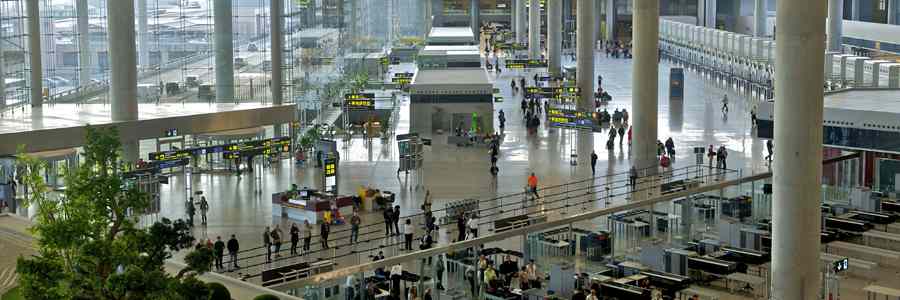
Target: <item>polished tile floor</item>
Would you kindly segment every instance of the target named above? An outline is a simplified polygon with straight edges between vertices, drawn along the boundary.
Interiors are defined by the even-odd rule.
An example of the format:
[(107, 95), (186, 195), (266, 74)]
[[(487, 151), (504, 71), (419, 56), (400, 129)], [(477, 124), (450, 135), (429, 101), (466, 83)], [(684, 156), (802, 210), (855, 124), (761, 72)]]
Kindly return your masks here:
[[(489, 156), (486, 148), (461, 148), (441, 143), (441, 138), (435, 137), (433, 146), (426, 148), (425, 164), (421, 174), (423, 188), (416, 188), (415, 176), (396, 176), (399, 160), (395, 141), (354, 139), (348, 142), (339, 142), (341, 157), (338, 179), (341, 193), (354, 193), (358, 187), (363, 185), (396, 192), (403, 216), (417, 213), (426, 189), (433, 193), (436, 210), (449, 202), (468, 198), (491, 199), (498, 196), (521, 192), (529, 173), (536, 172), (542, 186), (556, 185), (590, 177), (589, 155), (592, 148), (598, 155), (597, 174), (625, 173), (630, 167), (627, 144), (609, 151), (604, 148), (607, 132), (592, 134), (567, 130), (541, 128), (536, 135), (528, 135), (522, 123), (522, 112), (518, 109), (521, 93), (512, 96), (508, 81), (519, 76), (530, 78), (532, 73), (506, 70), (498, 79), (491, 75), (506, 100), (495, 104), (495, 110), (504, 110), (508, 120), (498, 165), (500, 173), (495, 182), (489, 171)], [(764, 142), (753, 137), (749, 119), (749, 103), (736, 94), (729, 94), (731, 110), (726, 119), (720, 111), (720, 99), (726, 92), (688, 72), (686, 78), (685, 101), (671, 104), (667, 97), (669, 65), (662, 63), (660, 69), (659, 132), (660, 140), (673, 136), (678, 150), (675, 168), (695, 164), (690, 148), (695, 146), (724, 145), (730, 150), (729, 167), (747, 172), (766, 171)], [(320, 182), (318, 171), (313, 168), (296, 167), (288, 160), (240, 177), (229, 175), (200, 174), (190, 177), (193, 190), (203, 190), (210, 202), (209, 223), (195, 230), (198, 237), (225, 237), (236, 234), (244, 249), (260, 246), (263, 227), (279, 223), (286, 231), (290, 221), (273, 218), (271, 211), (271, 194), (288, 188), (291, 183), (313, 187)], [(606, 106), (611, 111), (615, 109), (631, 109), (631, 60), (613, 59), (598, 56), (597, 72), (604, 76), (604, 86), (615, 99)], [(185, 177), (173, 176), (169, 185), (164, 186), (162, 211), (156, 217), (185, 218)], [(396, 133), (408, 133), (408, 99), (402, 98)], [(571, 166), (569, 156), (572, 149), (579, 150), (579, 165)], [(381, 222), (380, 214), (363, 216), (364, 223)], [(344, 263), (352, 264), (366, 257), (362, 256)], [(382, 235), (382, 228), (376, 228), (377, 235)], [(252, 262), (261, 262), (261, 257), (255, 257)], [(257, 269), (242, 272), (259, 273)]]

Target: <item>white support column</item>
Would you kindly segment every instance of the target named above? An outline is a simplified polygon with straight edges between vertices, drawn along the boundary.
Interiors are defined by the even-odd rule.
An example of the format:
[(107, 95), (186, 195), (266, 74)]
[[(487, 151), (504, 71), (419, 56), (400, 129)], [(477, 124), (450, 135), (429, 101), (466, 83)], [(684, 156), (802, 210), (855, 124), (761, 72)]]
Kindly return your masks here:
[(767, 18), (768, 20), (767, 1), (769, 0), (754, 0), (754, 37), (762, 37), (766, 36)]
[(562, 38), (562, 1), (566, 0), (548, 0), (546, 5), (547, 7), (547, 42), (548, 64), (548, 72), (553, 76), (559, 76), (561, 73), (561, 60)]
[(705, 27), (712, 28), (716, 28), (717, 12), (717, 0), (704, 0), (705, 5), (704, 7), (705, 11), (704, 15), (705, 19)]
[(425, 34), (423, 34), (427, 37), (430, 33), (433, 23), (433, 0), (425, 0)]
[(851, 0), (851, 20), (855, 21), (859, 21), (860, 19), (860, 0)]
[(576, 83), (581, 91), (581, 96), (577, 104), (577, 108), (582, 111), (593, 112), (594, 108), (594, 89), (593, 82), (595, 81), (594, 74), (594, 47), (595, 43), (593, 40), (595, 35), (593, 23), (594, 21), (594, 9), (584, 9), (593, 7), (592, 0), (577, 0), (576, 31)]
[(283, 102), (282, 80), (283, 72), (283, 53), (284, 49), (283, 42), (283, 24), (282, 20), (283, 14), (283, 0), (272, 0), (270, 3), (270, 22), (271, 52), (271, 93), (273, 105), (281, 105)]
[(78, 75), (79, 85), (83, 87), (91, 83), (91, 71), (92, 67), (91, 58), (93, 51), (90, 44), (90, 35), (88, 9), (87, 0), (76, 0), (76, 22), (78, 35), (79, 67), (79, 71)]
[(659, 25), (659, 0), (634, 0), (633, 19), (633, 52), (634, 58), (632, 80), (632, 96), (633, 118), (632, 158), (635, 167), (639, 170), (656, 166), (656, 155), (658, 96), (658, 47)]
[(509, 8), (510, 12), (510, 28), (511, 32), (515, 35), (517, 34), (517, 9), (516, 9), (518, 2), (518, 0), (510, 0)]
[[(107, 1), (107, 11), (112, 12), (107, 18), (107, 26), (109, 41), (110, 88), (111, 118), (114, 122), (138, 120), (137, 89), (137, 67), (135, 25), (135, 3), (131, 0), (125, 1)], [(135, 161), (138, 157), (138, 140), (128, 140), (122, 135), (123, 157), (124, 161)]]
[(526, 43), (527, 37), (526, 21), (525, 2), (527, 0), (516, 0), (516, 19), (517, 17), (516, 26), (516, 41), (521, 44)]
[(888, 15), (887, 16), (887, 24), (891, 24), (896, 25), (898, 24), (897, 16), (898, 18), (898, 1), (896, 0), (888, 0), (887, 4), (886, 2)]
[(32, 107), (41, 107), (43, 103), (43, 97), (42, 92), (43, 88), (42, 81), (42, 77), (43, 69), (41, 55), (42, 57), (41, 38), (40, 13), (38, 1), (34, 0), (32, 1), (26, 1), (26, 9), (29, 52), (29, 63), (30, 71), (29, 75), (30, 91), (30, 102)]
[[(3, 48), (3, 43), (0, 43), (0, 112), (6, 107), (5, 78), (5, 56)], [(3, 35), (0, 31), (0, 40), (3, 40)]]
[(605, 39), (609, 40), (611, 39), (615, 39), (616, 18), (617, 14), (616, 5), (615, 0), (605, 0), (606, 10), (606, 29), (605, 27), (606, 32)]
[(234, 62), (233, 23), (232, 0), (217, 0), (213, 2), (215, 51), (215, 71), (216, 81), (215, 86), (216, 98), (216, 102), (222, 103), (234, 101), (235, 82), (234, 81)]
[(821, 85), (824, 80), (824, 61), (820, 55), (809, 55), (813, 53), (825, 53), (825, 36), (826, 2), (818, 0), (777, 1), (776, 18), (777, 28), (775, 57), (779, 64), (776, 70), (774, 137), (776, 156), (779, 160), (774, 169), (773, 183), (772, 274), (772, 299), (819, 299), (821, 271), (819, 257), (815, 254), (820, 252), (820, 219), (823, 133), (822, 129), (824, 92)]
[(842, 32), (843, 10), (843, 0), (828, 0), (828, 29), (827, 33), (828, 47), (828, 51), (834, 51), (841, 52), (842, 48)]
[[(137, 0), (136, 14), (138, 25), (137, 36), (138, 34), (138, 62), (142, 69), (148, 68), (149, 64), (149, 51), (150, 49), (149, 40), (147, 0)], [(213, 1), (217, 3), (220, 1)]]
[(541, 50), (540, 35), (541, 37), (540, 2), (537, 0), (530, 0), (529, 5), (529, 26), (528, 30), (529, 44), (529, 58), (534, 59), (539, 59), (542, 51)]
[(697, 26), (705, 26), (706, 15), (706, 11), (705, 4), (708, 0), (697, 0)]
[(470, 0), (470, 18), (471, 16), (470, 24), (472, 28), (473, 34), (475, 35), (476, 39), (480, 39), (480, 9), (479, 5), (480, 1), (478, 0)]

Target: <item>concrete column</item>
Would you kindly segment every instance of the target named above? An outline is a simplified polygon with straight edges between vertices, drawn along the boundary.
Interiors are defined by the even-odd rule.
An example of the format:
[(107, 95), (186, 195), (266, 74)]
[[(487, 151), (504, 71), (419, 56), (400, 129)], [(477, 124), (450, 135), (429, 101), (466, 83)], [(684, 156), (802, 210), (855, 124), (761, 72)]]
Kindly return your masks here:
[(562, 38), (562, 2), (565, 0), (549, 0), (546, 5), (547, 7), (547, 35), (548, 71), (552, 76), (557, 76), (561, 74), (561, 60)]
[(510, 8), (509, 6), (510, 14), (510, 29), (513, 34), (517, 34), (517, 9), (516, 9), (518, 2), (518, 0), (510, 0)]
[[(755, 0), (754, 13), (754, 37), (762, 37), (766, 36), (766, 32), (767, 16), (768, 15), (767, 8), (767, 0)], [(828, 1), (834, 1), (830, 0)]]
[(283, 9), (283, 0), (274, 0), (270, 2), (270, 11), (271, 63), (271, 83), (272, 105), (280, 105), (283, 103), (282, 80), (283, 53), (284, 49), (283, 44), (283, 27), (282, 23)]
[(773, 186), (772, 271), (773, 292), (772, 299), (819, 299), (821, 265), (817, 254), (820, 250), (820, 217), (823, 132), (821, 128), (823, 119), (823, 100), (824, 62), (820, 55), (809, 54), (825, 52), (825, 27), (820, 24), (825, 23), (827, 2), (816, 0), (777, 1), (776, 16), (777, 28), (775, 57), (779, 64), (775, 73), (775, 100), (774, 140), (776, 155), (779, 161), (774, 169)]
[(584, 9), (592, 7), (593, 0), (577, 0), (577, 11), (576, 20), (577, 24), (576, 39), (576, 84), (581, 90), (581, 96), (577, 104), (577, 110), (593, 112), (594, 108), (594, 89), (593, 82), (595, 81), (594, 70), (594, 36), (595, 36), (593, 23), (595, 10), (591, 9)]
[(480, 39), (480, 13), (479, 0), (470, 0), (470, 18), (471, 16), (470, 24), (472, 28), (473, 34), (475, 35), (476, 39)]
[[(137, 0), (136, 14), (138, 25), (137, 36), (138, 34), (138, 62), (142, 69), (146, 69), (149, 65), (149, 52), (150, 48), (149, 41), (147, 0)], [(221, 1), (213, 1), (217, 3)]]
[(602, 13), (605, 9), (605, 4), (601, 1), (593, 1), (592, 3), (595, 16), (593, 24), (594, 28), (595, 37), (594, 38), (595, 42), (604, 39), (605, 34), (602, 30), (602, 24), (606, 21), (600, 17), (604, 13)]
[(528, 30), (529, 44), (529, 57), (532, 59), (539, 59), (542, 51), (541, 50), (540, 35), (541, 37), (540, 2), (537, 0), (530, 0), (529, 5), (529, 26)]
[(27, 29), (28, 33), (28, 37), (30, 76), (30, 101), (32, 107), (39, 107), (43, 105), (42, 84), (42, 77), (43, 69), (41, 55), (42, 57), (40, 27), (39, 4), (37, 0), (33, 1), (26, 1)]
[(859, 21), (860, 19), (860, 0), (851, 0), (851, 20), (855, 21)]
[(111, 115), (112, 121), (125, 121), (138, 120), (137, 96), (136, 55), (134, 1), (107, 1), (107, 11), (118, 13), (109, 14), (107, 18), (107, 24), (109, 40), (109, 50)]
[(90, 43), (90, 35), (88, 19), (88, 9), (87, 0), (76, 0), (76, 18), (78, 37), (79, 65), (80, 70), (78, 74), (79, 84), (81, 87), (90, 84), (91, 70), (92, 66), (91, 61), (91, 57), (93, 53)]
[(898, 24), (897, 16), (898, 14), (898, 1), (896, 0), (888, 0), (887, 4), (887, 24), (894, 24), (894, 25)]
[[(0, 43), (0, 111), (6, 107), (5, 78), (5, 53), (3, 49), (3, 43)], [(3, 40), (2, 32), (0, 32), (0, 40)]]
[(235, 86), (234, 77), (234, 57), (233, 52), (234, 48), (233, 35), (232, 0), (217, 0), (213, 2), (215, 51), (215, 74), (216, 78), (215, 89), (217, 102), (234, 102), (234, 97)]
[[(138, 120), (137, 89), (137, 67), (135, 27), (135, 1), (127, 1), (107, 1), (107, 11), (116, 12), (107, 16), (107, 26), (109, 41), (110, 89), (111, 119), (115, 122)], [(126, 139), (123, 135), (122, 145), (124, 161), (134, 161), (138, 159), (139, 150), (138, 141)]]
[(697, 0), (697, 26), (705, 26), (706, 16), (705, 18), (706, 13), (705, 2), (707, 2), (707, 0)]
[(636, 168), (642, 169), (656, 166), (656, 159), (658, 84), (658, 47), (659, 25), (659, 2), (655, 0), (634, 0), (633, 19), (633, 52), (634, 58), (632, 80), (633, 133), (632, 146), (632, 158)]
[(828, 29), (827, 33), (828, 47), (828, 51), (841, 51), (842, 39), (843, 4), (843, 0), (828, 0)]
[(527, 0), (516, 0), (516, 19), (517, 17), (516, 26), (516, 42), (522, 44), (526, 43), (527, 37), (526, 21), (525, 2)]
[(704, 11), (705, 9), (704, 16), (705, 20), (704, 21), (705, 27), (712, 28), (716, 28), (717, 10), (717, 0), (703, 0), (704, 4)]
[(428, 33), (429, 35), (433, 24), (433, 13), (432, 11), (433, 1), (429, 0), (426, 0), (425, 3), (425, 36), (427, 37)]
[(616, 38), (615, 36), (616, 18), (617, 13), (615, 0), (605, 0), (606, 8), (606, 26), (605, 39), (612, 40)]

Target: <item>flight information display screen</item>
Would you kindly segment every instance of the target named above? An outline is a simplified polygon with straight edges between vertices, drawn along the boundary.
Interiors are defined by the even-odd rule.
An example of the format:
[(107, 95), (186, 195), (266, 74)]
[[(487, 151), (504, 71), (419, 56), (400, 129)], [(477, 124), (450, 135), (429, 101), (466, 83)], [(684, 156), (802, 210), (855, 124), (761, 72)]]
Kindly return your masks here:
[(553, 127), (576, 128), (593, 129), (594, 125), (593, 118), (591, 113), (559, 108), (551, 108), (547, 111), (549, 124)]

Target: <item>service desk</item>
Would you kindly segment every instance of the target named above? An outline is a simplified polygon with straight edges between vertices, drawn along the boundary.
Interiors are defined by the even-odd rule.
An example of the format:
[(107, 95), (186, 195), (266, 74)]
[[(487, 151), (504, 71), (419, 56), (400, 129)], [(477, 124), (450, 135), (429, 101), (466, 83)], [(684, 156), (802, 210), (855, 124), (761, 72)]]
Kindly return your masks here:
[(312, 224), (315, 224), (321, 220), (324, 220), (326, 212), (330, 212), (333, 201), (337, 206), (339, 211), (342, 216), (347, 216), (351, 215), (354, 206), (352, 197), (316, 193), (307, 195), (309, 197), (289, 199), (283, 196), (285, 193), (273, 194), (272, 216), (301, 221), (308, 221)]

